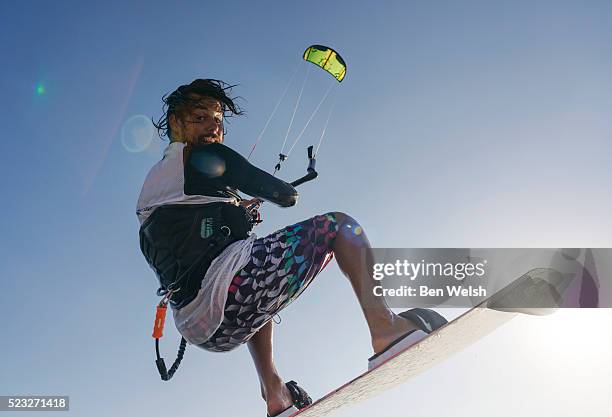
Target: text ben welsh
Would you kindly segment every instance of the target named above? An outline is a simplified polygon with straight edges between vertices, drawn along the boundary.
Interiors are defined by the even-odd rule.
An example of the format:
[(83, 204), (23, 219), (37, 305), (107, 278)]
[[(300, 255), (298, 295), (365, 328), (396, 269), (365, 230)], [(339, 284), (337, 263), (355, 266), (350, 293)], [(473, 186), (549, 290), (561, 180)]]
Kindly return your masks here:
[[(395, 276), (406, 277), (413, 281), (419, 277), (450, 278), (460, 282), (469, 277), (484, 277), (486, 261), (476, 263), (458, 263), (424, 262), (411, 262), (407, 260), (398, 260), (393, 263), (377, 263), (373, 265), (372, 279), (380, 282), (383, 278)], [(415, 287), (403, 285), (398, 288), (385, 288), (381, 285), (376, 285), (373, 289), (374, 296), (409, 297), (419, 296), (426, 297), (460, 296), (467, 297), (487, 297), (487, 290), (480, 285), (476, 286), (447, 285), (439, 288), (439, 282), (435, 289), (425, 285)]]

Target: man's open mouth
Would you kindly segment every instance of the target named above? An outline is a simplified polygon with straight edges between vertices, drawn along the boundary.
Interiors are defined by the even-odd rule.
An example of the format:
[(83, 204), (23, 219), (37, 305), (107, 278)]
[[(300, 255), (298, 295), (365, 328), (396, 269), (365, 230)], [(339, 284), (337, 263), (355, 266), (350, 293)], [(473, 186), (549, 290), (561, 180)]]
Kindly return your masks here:
[(215, 136), (216, 137), (202, 137), (198, 138), (198, 142), (201, 143), (215, 143), (219, 142), (219, 138)]

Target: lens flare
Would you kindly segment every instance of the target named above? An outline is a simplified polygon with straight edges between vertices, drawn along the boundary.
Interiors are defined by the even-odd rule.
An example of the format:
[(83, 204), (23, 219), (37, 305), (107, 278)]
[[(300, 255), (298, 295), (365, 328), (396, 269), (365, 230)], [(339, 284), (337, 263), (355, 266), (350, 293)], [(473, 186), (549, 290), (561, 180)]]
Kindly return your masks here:
[(46, 90), (44, 85), (40, 82), (36, 84), (36, 86), (35, 90), (37, 95), (41, 95), (45, 94)]
[(154, 134), (154, 127), (151, 121), (147, 116), (141, 115), (134, 115), (127, 120), (122, 127), (121, 132), (121, 139), (123, 147), (130, 153), (139, 153), (145, 151), (151, 144)]

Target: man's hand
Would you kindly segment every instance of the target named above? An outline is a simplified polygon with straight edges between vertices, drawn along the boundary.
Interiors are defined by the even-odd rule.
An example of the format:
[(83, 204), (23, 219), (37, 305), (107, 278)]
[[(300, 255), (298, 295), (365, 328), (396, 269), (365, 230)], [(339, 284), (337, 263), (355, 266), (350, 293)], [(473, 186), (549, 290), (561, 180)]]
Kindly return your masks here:
[(254, 198), (250, 200), (242, 200), (239, 204), (244, 207), (248, 210), (256, 209), (257, 210), (263, 202), (264, 201), (257, 198)]
[(264, 201), (257, 198), (254, 198), (250, 200), (244, 200), (239, 203), (242, 206), (248, 211), (250, 216), (251, 216), (252, 220), (256, 225), (262, 222), (261, 217), (259, 211), (260, 206)]

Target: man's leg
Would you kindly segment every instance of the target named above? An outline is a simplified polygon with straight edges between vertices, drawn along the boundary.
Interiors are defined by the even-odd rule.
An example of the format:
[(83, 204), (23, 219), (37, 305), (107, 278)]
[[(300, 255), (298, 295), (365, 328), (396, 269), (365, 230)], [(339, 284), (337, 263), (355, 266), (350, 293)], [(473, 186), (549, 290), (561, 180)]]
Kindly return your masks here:
[(272, 334), (273, 332), (273, 323), (270, 319), (248, 342), (248, 347), (254, 362), (259, 378), (262, 396), (267, 404), (267, 413), (272, 416), (286, 409), (292, 405), (292, 398), (282, 379), (279, 375), (275, 367), (273, 360)]
[[(393, 313), (388, 307), (383, 297), (376, 297), (373, 292), (375, 283), (371, 275), (374, 260), (372, 249), (364, 231), (354, 219), (344, 213), (334, 212), (338, 225), (338, 233), (333, 246), (333, 250), (339, 267), (343, 273), (350, 281), (368, 325), (374, 353), (382, 351), (392, 342), (409, 331), (417, 329), (416, 325), (410, 321)], [(365, 253), (365, 263), (360, 261)]]
[[(374, 260), (371, 246), (364, 232), (356, 221), (344, 213), (333, 212), (338, 224), (338, 232), (333, 244), (333, 251), (340, 269), (350, 281), (364, 315), (370, 331), (373, 350), (377, 353), (383, 350), (394, 340), (410, 331), (417, 329), (416, 325), (410, 321), (393, 313), (386, 304), (384, 298), (374, 296), (373, 292), (374, 282), (370, 274)], [(275, 368), (273, 360), (272, 335), (272, 321), (268, 321), (247, 343), (259, 377), (262, 396), (267, 403), (268, 413), (274, 415), (289, 407), (292, 403), (292, 398), (282, 379)], [(365, 263), (361, 262), (362, 252), (366, 257)]]

